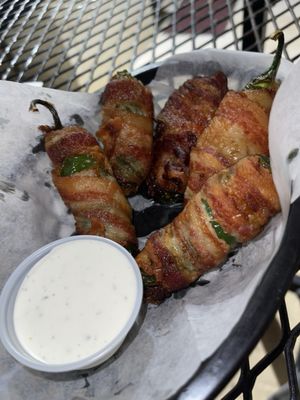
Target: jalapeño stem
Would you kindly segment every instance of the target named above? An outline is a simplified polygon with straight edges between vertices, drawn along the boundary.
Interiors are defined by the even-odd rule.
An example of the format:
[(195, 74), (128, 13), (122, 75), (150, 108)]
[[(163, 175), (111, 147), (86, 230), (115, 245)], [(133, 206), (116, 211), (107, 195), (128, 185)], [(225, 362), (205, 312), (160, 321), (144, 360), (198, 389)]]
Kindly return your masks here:
[(51, 113), (53, 117), (54, 122), (54, 126), (53, 128), (54, 130), (58, 130), (63, 128), (63, 126), (56, 110), (52, 104), (46, 101), (39, 99), (35, 99), (31, 101), (29, 111), (36, 112), (38, 112), (38, 108), (35, 106), (38, 104), (42, 105), (48, 109)]
[(283, 49), (284, 45), (284, 33), (281, 31), (276, 31), (271, 37), (272, 40), (278, 40), (278, 45), (271, 66), (263, 73), (252, 79), (245, 87), (245, 89), (252, 89), (271, 88), (275, 81), (275, 79), (280, 63)]

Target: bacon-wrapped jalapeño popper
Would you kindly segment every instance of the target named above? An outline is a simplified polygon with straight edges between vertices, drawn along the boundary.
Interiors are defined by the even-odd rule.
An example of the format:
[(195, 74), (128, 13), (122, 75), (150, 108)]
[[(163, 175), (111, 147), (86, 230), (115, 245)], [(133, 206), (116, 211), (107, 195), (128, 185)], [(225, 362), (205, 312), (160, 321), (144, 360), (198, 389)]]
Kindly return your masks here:
[(53, 165), (52, 175), (53, 181), (65, 204), (71, 211), (75, 219), (77, 233), (103, 236), (117, 242), (129, 250), (135, 250), (137, 242), (134, 227), (131, 222), (132, 210), (127, 200), (113, 175), (111, 167), (106, 157), (95, 138), (85, 129), (76, 125), (63, 127), (55, 109), (51, 104), (42, 100), (36, 99), (31, 102), (30, 111), (38, 111), (36, 105), (40, 104), (46, 107), (52, 113), (54, 120), (54, 127), (40, 126), (39, 129), (44, 133), (45, 149)]
[(282, 32), (276, 32), (272, 39), (278, 40), (278, 47), (271, 66), (266, 72), (255, 78), (245, 86), (244, 90), (238, 92), (232, 91), (228, 91), (221, 102), (217, 111), (214, 117), (197, 142), (196, 146), (192, 149), (190, 157), (189, 176), (185, 196), (186, 201), (199, 191), (207, 178), (222, 169), (228, 167), (236, 162), (241, 158), (253, 154), (269, 155), (268, 142), (268, 129), (269, 115), (273, 99), (279, 86), (275, 79), (280, 62), (284, 41), (284, 37)]
[(154, 139), (153, 160), (150, 174), (147, 180), (148, 194), (152, 197), (161, 202), (171, 202), (182, 199), (187, 182), (190, 151), (214, 114), (220, 102), (227, 90), (227, 78), (222, 72), (218, 72), (209, 77), (198, 76), (188, 80), (185, 83), (172, 93), (157, 118), (156, 134)]
[(246, 242), (252, 239), (257, 235), (272, 216), (280, 210), (279, 200), (273, 182), (268, 158), (264, 156), (250, 156), (240, 160), (237, 164), (216, 174), (208, 179), (202, 188), (187, 204), (182, 212), (168, 225), (152, 234), (148, 240), (143, 250), (137, 255), (136, 260), (141, 270), (145, 288), (145, 297), (148, 302), (159, 303), (173, 292), (188, 286), (196, 280), (204, 273), (224, 262), (230, 252), (237, 244)]
[(116, 74), (107, 85), (101, 97), (102, 113), (102, 123), (96, 135), (104, 144), (104, 151), (109, 160), (115, 177), (127, 196), (134, 195), (137, 191), (139, 187), (149, 173), (152, 155), (153, 131), (153, 100), (151, 91), (138, 80), (133, 77), (125, 70)]

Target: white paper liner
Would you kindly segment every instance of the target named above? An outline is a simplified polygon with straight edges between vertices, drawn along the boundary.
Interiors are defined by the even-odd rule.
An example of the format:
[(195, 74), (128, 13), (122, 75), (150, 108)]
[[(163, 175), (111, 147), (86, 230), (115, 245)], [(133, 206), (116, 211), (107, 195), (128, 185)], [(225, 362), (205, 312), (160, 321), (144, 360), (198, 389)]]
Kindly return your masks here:
[[(94, 371), (90, 371), (87, 386), (80, 372), (60, 375), (47, 375), (28, 370), (13, 360), (0, 344), (0, 398), (17, 400), (27, 398), (34, 400), (91, 399), (164, 399), (176, 392), (193, 374), (203, 361), (211, 355), (227, 337), (240, 318), (263, 275), (268, 272), (268, 265), (278, 248), (287, 218), (290, 201), (290, 185), (293, 180), (293, 200), (300, 195), (299, 157), (287, 164), (287, 155), (294, 148), (299, 147), (300, 137), (297, 130), (300, 126), (295, 80), (299, 84), (299, 63), (292, 69), (292, 64), (283, 60), (277, 77), (283, 80), (291, 69), (290, 77), (284, 81), (274, 102), (270, 125), (270, 142), (274, 177), (281, 201), (283, 213), (275, 217), (261, 236), (245, 246), (220, 269), (212, 271), (203, 278), (210, 282), (204, 286), (196, 286), (188, 290), (182, 298), (170, 298), (158, 307), (151, 306), (144, 310), (135, 330), (131, 332), (124, 345), (114, 357)], [(65, 92), (2, 81), (0, 85), (0, 210), (1, 232), (0, 251), (2, 262), (0, 273), (0, 289), (20, 261), (39, 247), (51, 241), (71, 234), (74, 230), (74, 222), (53, 186), (50, 174), (51, 167), (47, 156), (41, 152), (33, 154), (32, 150), (38, 143), (38, 125), (53, 123), (49, 111), (39, 107), (41, 113), (32, 113), (28, 111), (30, 101), (35, 98), (41, 98), (54, 103), (64, 124), (75, 123), (73, 115), (79, 115), (87, 129), (94, 133), (99, 123), (99, 95)], [(230, 89), (239, 89), (254, 76), (266, 69), (271, 64), (272, 56), (253, 53), (213, 50), (203, 50), (174, 57), (167, 64), (160, 67), (155, 80), (151, 85), (156, 102), (156, 113), (163, 104), (173, 88), (191, 75), (211, 73), (220, 68), (228, 76)], [(135, 208), (142, 208), (141, 198), (134, 199)]]

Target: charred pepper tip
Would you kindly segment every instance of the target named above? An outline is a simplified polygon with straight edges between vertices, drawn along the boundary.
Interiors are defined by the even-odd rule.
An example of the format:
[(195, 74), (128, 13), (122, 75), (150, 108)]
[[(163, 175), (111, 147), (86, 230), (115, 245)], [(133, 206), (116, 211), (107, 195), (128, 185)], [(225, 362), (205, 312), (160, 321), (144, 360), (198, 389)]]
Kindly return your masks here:
[(50, 103), (44, 100), (38, 99), (33, 99), (30, 104), (29, 111), (36, 112), (38, 112), (38, 108), (35, 106), (38, 104), (42, 105), (48, 109), (51, 113), (53, 117), (54, 123), (53, 130), (58, 130), (63, 128), (63, 126), (56, 110), (54, 106)]
[(281, 31), (276, 31), (270, 38), (274, 40), (278, 41), (278, 45), (271, 66), (263, 73), (252, 79), (245, 87), (245, 89), (257, 89), (270, 88), (274, 85), (276, 76), (280, 63), (283, 49), (284, 45), (284, 33)]
[(111, 78), (113, 79), (133, 79), (132, 75), (125, 69), (126, 70), (119, 71)]

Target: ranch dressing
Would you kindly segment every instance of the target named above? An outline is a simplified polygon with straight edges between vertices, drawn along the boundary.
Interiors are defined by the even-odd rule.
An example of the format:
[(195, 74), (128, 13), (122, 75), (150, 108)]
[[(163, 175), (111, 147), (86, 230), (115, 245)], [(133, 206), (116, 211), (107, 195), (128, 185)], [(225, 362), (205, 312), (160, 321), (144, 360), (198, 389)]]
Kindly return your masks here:
[(88, 240), (75, 240), (58, 246), (35, 264), (25, 277), (17, 294), (14, 309), (14, 324), (17, 337), (27, 352), (40, 361), (53, 364), (63, 364), (77, 361), (89, 356), (105, 347), (122, 329), (129, 318), (133, 308), (137, 291), (135, 277), (133, 269), (128, 258), (109, 243), (86, 239)]

